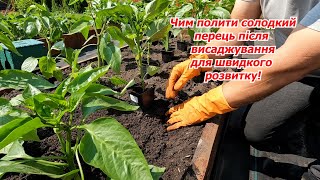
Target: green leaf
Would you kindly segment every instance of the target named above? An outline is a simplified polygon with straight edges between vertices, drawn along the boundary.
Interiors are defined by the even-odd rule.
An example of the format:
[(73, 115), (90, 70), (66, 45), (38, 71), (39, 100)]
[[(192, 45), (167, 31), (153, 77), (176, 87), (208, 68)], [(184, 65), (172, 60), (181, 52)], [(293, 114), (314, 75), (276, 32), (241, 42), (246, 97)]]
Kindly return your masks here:
[(45, 126), (41, 121), (40, 118), (37, 118), (33, 119), (29, 117), (25, 118), (18, 118), (11, 121), (7, 123), (0, 127), (0, 149), (4, 148), (6, 146), (12, 142), (23, 136), (27, 134), (31, 131)]
[(56, 68), (56, 63), (54, 59), (50, 57), (44, 56), (39, 59), (39, 67), (42, 74), (47, 78), (48, 78), (52, 77), (54, 72)]
[[(8, 49), (16, 54), (21, 56), (21, 55), (17, 50), (10, 39), (1, 32), (0, 33), (0, 43), (4, 43), (3, 44), (4, 46), (8, 48)], [(3, 47), (1, 47), (1, 48), (3, 49)], [(1, 44), (0, 45), (1, 46)]]
[(188, 29), (188, 31), (187, 31), (189, 36), (192, 37), (194, 37), (195, 31), (194, 29)]
[(149, 165), (150, 171), (152, 175), (153, 180), (159, 180), (162, 175), (165, 171), (166, 168), (162, 167), (152, 166), (154, 165)]
[(83, 92), (81, 93), (75, 93), (71, 95), (68, 102), (69, 104), (69, 112), (73, 112), (77, 107), (81, 101), (83, 96), (86, 94)]
[(184, 14), (188, 12), (193, 9), (193, 5), (190, 3), (184, 5), (183, 6), (175, 15), (175, 17), (179, 17), (180, 18), (184, 16)]
[(146, 5), (145, 10), (145, 14), (144, 18), (145, 20), (147, 19), (152, 21), (155, 17), (159, 15), (163, 10), (167, 8), (170, 3), (170, 1), (166, 0), (154, 0), (152, 1)]
[(128, 38), (118, 27), (115, 26), (111, 26), (107, 28), (107, 29), (109, 33), (115, 41), (116, 40), (117, 40), (121, 42), (126, 42), (130, 48), (130, 49), (134, 49), (135, 48), (135, 44), (133, 39)]
[[(28, 86), (23, 92), (21, 96), (20, 94), (21, 98), (20, 100), (19, 97), (18, 99), (19, 95), (15, 98), (18, 98), (17, 100), (21, 101), (20, 102), (20, 103), (23, 102), (23, 104), (27, 107), (32, 110), (34, 110), (34, 102), (33, 97), (36, 95), (40, 94), (42, 92), (35, 87), (31, 85), (28, 85)], [(12, 105), (14, 105), (12, 101), (12, 98), (11, 101), (10, 101)]]
[(29, 84), (28, 85), (25, 90), (24, 90), (22, 95), (24, 99), (27, 99), (35, 96), (36, 95), (40, 94), (41, 92), (40, 90), (33, 86)]
[(117, 73), (120, 73), (121, 59), (122, 61), (121, 54), (121, 49), (117, 46), (116, 46), (111, 42), (107, 40), (107, 36), (105, 35), (104, 35), (101, 40), (99, 46), (99, 50), (101, 58), (107, 62), (111, 67), (111, 69)]
[(148, 73), (151, 77), (152, 76), (158, 73), (160, 69), (160, 67), (154, 66), (149, 65), (147, 68), (147, 75)]
[(14, 36), (7, 26), (0, 22), (0, 30), (10, 35), (10, 36)]
[(97, 12), (97, 16), (101, 18), (102, 20), (102, 17), (120, 16), (124, 16), (129, 19), (132, 19), (135, 14), (134, 10), (133, 9), (130, 5), (126, 5), (122, 4), (121, 6), (120, 4), (111, 8), (107, 8), (99, 11)]
[(122, 90), (120, 94), (121, 96), (124, 95), (128, 88), (133, 86), (135, 83), (134, 79), (131, 80), (131, 81), (127, 83), (127, 84)]
[(118, 92), (113, 90), (110, 88), (100, 84), (93, 84), (89, 86), (86, 91), (86, 94), (93, 95), (117, 95), (118, 93)]
[(73, 5), (79, 1), (81, 0), (70, 0), (69, 2), (69, 6)]
[(91, 24), (90, 23), (91, 18), (86, 16), (84, 17), (83, 17), (71, 26), (70, 29), (71, 29), (69, 34), (72, 34), (79, 33), (86, 28), (90, 27)]
[(146, 35), (147, 35), (150, 42), (154, 42), (155, 41), (160, 40), (167, 36), (171, 28), (171, 24), (170, 24), (166, 21), (164, 19), (160, 19), (151, 23), (147, 30)]
[(79, 70), (78, 74), (80, 74), (93, 70), (92, 63), (84, 67)]
[(58, 68), (56, 68), (53, 73), (53, 75), (57, 80), (61, 82), (62, 80), (63, 82), (64, 76), (62, 70)]
[[(171, 29), (171, 31), (174, 37), (177, 37), (178, 35), (182, 30), (183, 29), (173, 28), (175, 29)], [(189, 30), (189, 29), (188, 28), (188, 30)]]
[(14, 159), (25, 158), (30, 158), (32, 157), (26, 154), (22, 145), (23, 143), (23, 141), (16, 140), (8, 145), (4, 148), (1, 150), (5, 150), (2, 152), (7, 155), (0, 159), (3, 160), (9, 161)]
[(13, 106), (17, 106), (21, 105), (24, 101), (25, 100), (22, 95), (23, 94), (20, 94), (10, 99), (10, 104)]
[(86, 40), (88, 39), (89, 32), (90, 30), (90, 26), (87, 26), (87, 27), (81, 30), (81, 33)]
[(37, 130), (33, 130), (23, 136), (21, 139), (25, 141), (35, 141), (40, 142), (40, 139), (37, 133)]
[(208, 14), (209, 12), (209, 17), (213, 19), (213, 18), (218, 19), (216, 18), (223, 19), (230, 19), (230, 15), (231, 16), (229, 11), (221, 7), (217, 7), (214, 9), (209, 11)]
[(96, 96), (88, 96), (83, 99), (82, 104), (82, 112), (84, 117), (86, 117), (90, 115), (92, 113), (98, 110), (103, 109), (107, 109), (109, 108), (121, 111), (134, 111), (138, 109), (139, 107), (140, 106), (135, 106), (127, 103), (127, 102), (116, 99), (111, 97), (99, 95), (94, 95)]
[(118, 76), (113, 76), (109, 79), (112, 84), (116, 86), (119, 86), (124, 85), (129, 83), (124, 79)]
[(28, 58), (23, 62), (21, 66), (21, 70), (28, 71), (26, 72), (30, 72), (34, 71), (38, 64), (38, 59), (31, 57)]
[(26, 19), (24, 23), (24, 27), (25, 33), (29, 36), (27, 37), (32, 38), (34, 37), (39, 33), (38, 28), (38, 24), (36, 20), (30, 17)]
[(61, 40), (62, 32), (60, 28), (53, 28), (52, 32), (51, 30), (50, 38), (49, 38), (51, 42), (61, 41), (59, 40)]
[(31, 160), (11, 161), (6, 161), (2, 160), (4, 161), (0, 161), (0, 174), (9, 173), (7, 172), (20, 173), (30, 174), (43, 175), (48, 176), (52, 178), (65, 178), (74, 174), (78, 172), (80, 170), (74, 170), (65, 174), (64, 169), (66, 168), (65, 164), (56, 162), (52, 163), (48, 161), (40, 160), (42, 161)]
[(70, 94), (74, 93), (79, 92), (77, 93), (85, 92), (88, 87), (93, 83), (95, 82), (101, 77), (107, 73), (110, 67), (111, 66), (105, 66), (103, 67), (97, 68), (80, 74), (69, 84), (68, 88), (68, 92), (72, 93)]
[(38, 116), (45, 120), (46, 121), (52, 124), (57, 124), (61, 119), (63, 115), (67, 112), (68, 108), (68, 103), (65, 99), (65, 98), (59, 95), (53, 94), (48, 94), (42, 93), (37, 95), (33, 97), (34, 103), (34, 108)]
[(60, 84), (56, 89), (55, 94), (60, 95), (64, 97), (65, 96), (67, 92), (67, 88), (70, 83), (72, 79), (70, 75), (69, 77), (60, 83)]
[(13, 108), (9, 101), (3, 98), (0, 98), (0, 127), (13, 120), (19, 118), (25, 118), (29, 117), (28, 114), (18, 109)]
[(86, 163), (97, 168), (101, 169), (106, 175), (112, 179), (119, 179), (142, 180), (142, 179), (151, 180), (152, 178), (147, 162), (142, 152), (129, 132), (118, 122), (112, 118), (100, 118), (90, 124), (87, 124), (79, 127), (86, 130), (86, 132), (80, 143), (80, 153)]
[(51, 49), (61, 51), (65, 49), (65, 45), (63, 41), (58, 41), (60, 42), (56, 42), (51, 48)]
[(45, 27), (45, 28), (49, 29), (50, 27), (50, 19), (48, 17), (44, 16), (38, 18), (40, 18), (40, 20)]
[[(23, 143), (23, 141), (17, 140), (13, 142), (8, 145), (4, 148), (0, 150), (0, 154), (10, 154), (8, 153), (12, 154), (11, 152), (13, 151), (18, 152), (20, 152), (15, 154), (23, 154), (21, 153), (25, 151), (24, 150), (22, 146)], [(5, 160), (4, 156), (2, 159), (1, 157), (1, 160)], [(7, 159), (10, 160), (12, 159)], [(22, 147), (22, 149), (20, 148)]]
[(66, 58), (63, 60), (66, 62), (72, 67), (73, 72), (77, 72), (78, 70), (78, 63), (77, 65), (79, 55), (80, 55), (82, 49), (77, 49), (73, 50), (72, 48), (65, 48), (63, 52), (65, 53)]

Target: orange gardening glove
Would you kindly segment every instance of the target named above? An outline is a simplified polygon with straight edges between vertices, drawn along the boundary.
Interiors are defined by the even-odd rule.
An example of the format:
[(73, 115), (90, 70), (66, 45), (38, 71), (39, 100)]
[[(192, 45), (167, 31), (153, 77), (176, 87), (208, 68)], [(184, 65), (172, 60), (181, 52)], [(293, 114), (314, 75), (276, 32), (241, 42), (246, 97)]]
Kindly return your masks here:
[(167, 99), (171, 99), (175, 98), (178, 93), (185, 85), (189, 80), (196, 76), (198, 76), (203, 72), (212, 70), (212, 68), (203, 68), (199, 67), (198, 69), (189, 69), (189, 65), (192, 61), (192, 59), (208, 59), (208, 55), (204, 54), (200, 55), (191, 55), (188, 60), (182, 62), (176, 65), (173, 69), (170, 75), (167, 86), (166, 91), (166, 97)]
[(231, 111), (236, 109), (230, 107), (225, 98), (222, 91), (222, 86), (218, 86), (218, 87), (213, 89), (206, 93), (201, 96), (194, 97), (188, 100), (183, 103), (173, 107), (169, 109), (166, 115), (170, 115), (170, 119), (166, 122), (171, 125), (166, 129), (169, 131), (174, 130), (181, 127), (200, 123), (206, 120), (211, 118), (217, 114), (223, 114)]

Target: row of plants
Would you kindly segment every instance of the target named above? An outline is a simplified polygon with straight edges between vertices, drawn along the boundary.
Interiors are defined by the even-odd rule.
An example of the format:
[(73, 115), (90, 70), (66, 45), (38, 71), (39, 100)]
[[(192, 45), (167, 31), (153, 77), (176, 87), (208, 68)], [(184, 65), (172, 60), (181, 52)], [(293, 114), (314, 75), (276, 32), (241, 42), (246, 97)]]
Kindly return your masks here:
[(14, 11), (17, 11), (22, 13), (26, 12), (26, 11), (29, 6), (36, 4), (34, 3), (44, 4), (53, 11), (68, 12), (73, 12), (78, 13), (82, 11), (82, 8), (80, 8), (86, 4), (80, 3), (78, 3), (72, 6), (68, 6), (68, 0), (8, 0), (4, 2), (10, 7), (6, 7)]
[[(9, 172), (43, 175), (53, 178), (72, 179), (85, 179), (81, 161), (103, 171), (110, 179), (158, 179), (165, 169), (149, 165), (139, 147), (128, 131), (112, 117), (99, 118), (90, 123), (86, 121), (91, 114), (101, 109), (114, 109), (120, 111), (133, 111), (138, 110), (140, 106), (132, 105), (119, 99), (124, 95), (128, 88), (135, 84), (135, 79), (131, 81), (119, 92), (98, 83), (101, 77), (110, 79), (115, 77), (104, 77), (109, 70), (116, 74), (121, 74), (120, 68), (122, 60), (120, 47), (127, 44), (134, 54), (139, 73), (136, 93), (140, 94), (148, 89), (144, 79), (149, 75), (151, 76), (157, 73), (159, 67), (150, 64), (150, 46), (152, 42), (161, 41), (169, 48), (169, 34), (175, 31), (169, 23), (169, 18), (174, 16), (185, 17), (193, 14), (192, 8), (198, 7), (191, 3), (180, 7), (176, 6), (176, 1), (162, 0), (154, 0), (148, 3), (115, 2), (103, 0), (88, 1), (88, 6), (85, 13), (76, 17), (58, 19), (45, 4), (34, 4), (27, 9), (25, 14), (15, 15), (11, 17), (1, 15), (0, 28), (0, 42), (11, 51), (19, 55), (18, 51), (11, 41), (18, 35), (20, 39), (37, 37), (45, 39), (48, 51), (45, 56), (37, 58), (30, 57), (22, 64), (22, 70), (10, 69), (0, 71), (0, 87), (6, 89), (15, 89), (22, 93), (8, 100), (0, 97), (0, 152), (3, 156), (0, 160), (0, 177)], [(26, 154), (23, 148), (24, 141), (40, 141), (36, 131), (40, 128), (52, 128), (59, 140), (62, 156), (32, 157)], [(97, 65), (80, 68), (78, 62), (79, 55), (87, 46), (95, 46), (97, 50)], [(66, 46), (64, 35), (80, 34), (86, 39), (81, 48), (75, 49)], [(71, 69), (71, 74), (63, 74), (56, 64), (58, 58), (68, 63)], [(72, 0), (68, 3), (71, 6), (84, 0)], [(75, 116), (75, 110), (81, 109), (82, 117)], [(53, 84), (48, 81), (53, 76), (59, 83)], [(32, 73), (38, 65), (41, 75)], [(71, 134), (76, 133), (76, 140), (72, 143)], [(151, 100), (138, 104), (144, 106), (150, 104)], [(60, 52), (56, 57), (52, 55), (53, 50)], [(215, 9), (219, 12), (220, 6), (216, 5)], [(97, 39), (95, 43), (91, 43), (93, 39)], [(225, 16), (225, 10), (221, 10)], [(4, 49), (0, 45), (0, 50)], [(94, 32), (91, 36), (90, 31)]]

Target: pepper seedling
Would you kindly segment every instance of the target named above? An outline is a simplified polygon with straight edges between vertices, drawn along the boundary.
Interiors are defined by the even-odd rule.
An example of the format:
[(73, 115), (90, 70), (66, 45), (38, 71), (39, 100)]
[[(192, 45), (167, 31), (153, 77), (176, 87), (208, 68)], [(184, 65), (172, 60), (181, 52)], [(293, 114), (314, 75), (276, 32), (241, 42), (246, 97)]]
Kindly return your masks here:
[[(135, 56), (135, 61), (137, 65), (139, 72), (140, 81), (139, 94), (144, 92), (146, 89), (145, 79), (146, 75), (152, 75), (156, 74), (159, 68), (150, 64), (149, 56), (150, 52), (150, 44), (155, 41), (163, 39), (168, 33), (171, 27), (167, 18), (162, 16), (164, 11), (169, 5), (170, 1), (166, 0), (153, 0), (145, 5), (145, 7), (141, 7), (135, 4), (115, 4), (111, 7), (106, 9), (101, 10), (96, 14), (101, 17), (108, 17), (112, 18), (115, 23), (121, 24), (121, 29), (116, 26), (109, 26), (107, 29), (108, 33), (111, 35), (112, 39), (117, 40), (121, 43), (126, 43), (130, 48)], [(144, 62), (144, 55), (147, 54), (147, 58)]]

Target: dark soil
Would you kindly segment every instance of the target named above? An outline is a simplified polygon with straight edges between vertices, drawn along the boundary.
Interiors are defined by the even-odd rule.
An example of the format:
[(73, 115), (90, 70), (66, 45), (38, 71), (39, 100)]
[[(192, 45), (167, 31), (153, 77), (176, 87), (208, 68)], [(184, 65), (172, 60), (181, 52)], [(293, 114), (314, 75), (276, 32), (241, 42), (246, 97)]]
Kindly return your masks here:
[[(165, 90), (168, 77), (171, 70), (174, 66), (188, 57), (187, 52), (175, 51), (175, 60), (168, 63), (162, 62), (161, 55), (162, 45), (159, 44), (152, 47), (151, 56), (151, 61), (159, 63), (161, 68), (160, 72), (152, 77), (148, 77), (146, 81), (149, 84), (155, 85), (155, 92), (156, 98), (151, 107), (143, 111), (140, 109), (137, 111), (128, 113), (112, 110), (101, 110), (93, 114), (88, 119), (88, 123), (100, 117), (110, 116), (114, 117), (124, 126), (129, 130), (143, 152), (149, 164), (167, 168), (162, 178), (166, 180), (175, 180), (186, 179), (186, 175), (190, 167), (194, 152), (197, 146), (204, 124), (182, 128), (171, 132), (166, 131), (168, 117), (164, 115), (168, 108), (184, 101), (193, 96), (200, 95), (217, 85), (213, 83), (204, 84), (202, 77), (198, 77), (188, 83), (184, 89), (179, 93), (179, 97), (175, 100), (169, 101), (165, 99)], [(24, 142), (25, 151), (30, 155), (37, 156), (60, 155), (60, 149), (58, 140), (53, 131), (49, 129), (42, 129), (37, 132), (42, 142)], [(134, 77), (137, 77), (138, 73), (134, 58), (129, 48), (124, 48), (122, 53), (123, 61), (121, 69), (122, 73), (119, 76), (129, 81)], [(87, 166), (84, 167), (86, 179), (106, 179), (106, 177), (100, 170)], [(7, 174), (5, 179), (49, 179), (41, 176), (17, 174)], [(110, 85), (108, 79), (113, 74), (110, 72), (99, 82), (106, 85)], [(4, 97), (13, 97), (18, 93), (14, 92), (8, 94), (4, 94)], [(81, 117), (81, 111), (78, 109), (75, 117)], [(127, 93), (122, 99), (130, 101)], [(194, 177), (190, 177), (188, 174), (188, 179), (197, 179)], [(64, 73), (71, 72), (67, 68)], [(171, 42), (172, 46), (175, 41)], [(72, 137), (76, 137), (75, 133)], [(89, 64), (85, 63), (82, 66)]]

